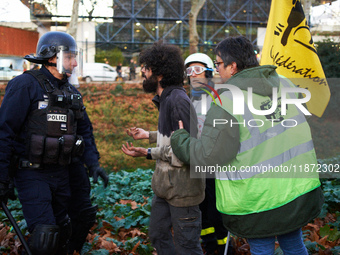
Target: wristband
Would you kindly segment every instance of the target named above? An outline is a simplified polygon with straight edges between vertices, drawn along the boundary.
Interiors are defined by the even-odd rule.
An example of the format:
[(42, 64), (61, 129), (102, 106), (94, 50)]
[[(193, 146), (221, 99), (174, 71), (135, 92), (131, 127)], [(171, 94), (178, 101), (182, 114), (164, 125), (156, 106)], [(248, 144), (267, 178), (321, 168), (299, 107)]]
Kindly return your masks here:
[(148, 148), (146, 159), (150, 159), (151, 160), (152, 159), (151, 152), (151, 148)]

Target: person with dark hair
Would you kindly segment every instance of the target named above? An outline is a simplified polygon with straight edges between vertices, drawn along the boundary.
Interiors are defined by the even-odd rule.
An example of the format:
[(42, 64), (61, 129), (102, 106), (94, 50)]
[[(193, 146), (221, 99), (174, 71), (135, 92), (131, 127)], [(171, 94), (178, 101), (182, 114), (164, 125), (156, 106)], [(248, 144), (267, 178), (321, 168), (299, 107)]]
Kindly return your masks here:
[[(191, 102), (183, 87), (184, 77), (184, 62), (178, 47), (157, 42), (153, 46), (142, 51), (140, 55), (140, 62), (142, 66), (143, 88), (145, 92), (157, 94), (152, 100), (159, 109), (158, 131), (154, 132), (148, 132), (140, 128), (130, 128), (126, 132), (135, 139), (149, 139), (150, 143), (157, 143), (157, 147), (149, 148), (134, 147), (133, 144), (126, 143), (122, 148), (125, 154), (135, 157), (145, 157), (150, 160), (156, 160), (156, 165), (152, 180), (152, 188), (155, 194), (152, 201), (150, 221), (149, 236), (152, 243), (159, 255), (180, 254), (203, 254), (199, 239), (201, 228), (201, 213), (198, 206), (204, 199), (205, 178), (190, 178), (190, 167), (179, 161), (172, 151), (170, 144), (171, 133), (179, 128), (178, 121), (183, 120), (185, 130), (190, 131), (195, 138), (197, 134), (197, 118)], [(173, 237), (171, 229), (173, 229)]]
[[(216, 58), (215, 66), (222, 79), (227, 85), (221, 87), (218, 92), (218, 98), (207, 113), (200, 140), (190, 136), (186, 130), (182, 129), (175, 131), (171, 138), (171, 145), (174, 153), (182, 162), (191, 164), (200, 169), (215, 167), (216, 171), (216, 200), (217, 208), (222, 214), (224, 225), (230, 232), (240, 237), (246, 238), (250, 246), (251, 255), (274, 255), (276, 237), (284, 254), (308, 255), (303, 242), (301, 227), (319, 215), (323, 202), (323, 196), (320, 184), (318, 173), (311, 171), (285, 171), (291, 167), (316, 165), (317, 161), (309, 126), (303, 113), (293, 104), (288, 104), (285, 115), (279, 103), (273, 114), (253, 113), (254, 109), (266, 110), (273, 108), (274, 100), (278, 99), (277, 90), (281, 91), (286, 88), (296, 92), (296, 86), (288, 79), (277, 74), (276, 67), (271, 65), (259, 66), (251, 42), (243, 36), (226, 38), (215, 47)], [(242, 97), (246, 100), (241, 105), (244, 109), (243, 114), (238, 113), (233, 107)], [(282, 125), (283, 120), (297, 120), (298, 125)], [(289, 93), (287, 97), (297, 99), (299, 93)], [(252, 92), (251, 98), (247, 95)]]
[(8, 83), (0, 110), (0, 202), (7, 202), (10, 191), (10, 180), (13, 178), (30, 235), (29, 244), (32, 254), (53, 255), (73, 254), (75, 250), (80, 252), (89, 230), (95, 222), (97, 207), (92, 205), (89, 194), (90, 188), (88, 174), (84, 166), (85, 163), (95, 183), (99, 175), (103, 180), (105, 187), (108, 183), (108, 177), (104, 170), (99, 165), (99, 156), (94, 139), (92, 125), (85, 110), (81, 94), (67, 81), (75, 71), (79, 63), (78, 54), (78, 48), (73, 37), (63, 32), (47, 32), (38, 40), (36, 55), (28, 55), (24, 58), (31, 62), (43, 65), (40, 70), (30, 70), (14, 78)]
[[(205, 113), (202, 113), (202, 103), (208, 111), (212, 102), (212, 98), (207, 96), (215, 86), (213, 80), (212, 81), (214, 68), (213, 62), (209, 56), (203, 53), (195, 53), (188, 56), (185, 61), (186, 72), (191, 89), (191, 100), (198, 118), (198, 138), (200, 137), (205, 119)], [(199, 206), (202, 213), (202, 227), (201, 236), (203, 248), (206, 252), (206, 255), (210, 255), (215, 254), (224, 255), (224, 253), (228, 239), (228, 230), (224, 227), (221, 214), (216, 208), (215, 181), (215, 177), (214, 173), (211, 174), (207, 173), (206, 180), (205, 199)], [(231, 247), (228, 251), (228, 254), (231, 254)]]
[(118, 75), (116, 79), (117, 80), (123, 81), (121, 80), (123, 80), (122, 73), (122, 63), (118, 63), (117, 68), (116, 66), (116, 71)]

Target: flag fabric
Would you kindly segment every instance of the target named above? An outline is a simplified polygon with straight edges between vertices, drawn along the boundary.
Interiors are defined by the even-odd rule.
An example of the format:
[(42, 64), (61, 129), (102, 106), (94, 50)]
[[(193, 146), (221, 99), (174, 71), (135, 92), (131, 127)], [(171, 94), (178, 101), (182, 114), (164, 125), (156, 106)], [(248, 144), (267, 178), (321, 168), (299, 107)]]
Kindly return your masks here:
[(282, 75), (290, 79), (293, 83), (299, 87), (308, 89), (311, 94), (311, 98), (307, 103), (308, 110), (316, 116), (321, 117), (326, 108), (330, 98), (330, 92), (326, 78), (314, 45), (310, 31), (308, 27), (300, 0), (272, 0), (261, 60), (261, 65), (273, 65), (277, 66), (277, 72)]

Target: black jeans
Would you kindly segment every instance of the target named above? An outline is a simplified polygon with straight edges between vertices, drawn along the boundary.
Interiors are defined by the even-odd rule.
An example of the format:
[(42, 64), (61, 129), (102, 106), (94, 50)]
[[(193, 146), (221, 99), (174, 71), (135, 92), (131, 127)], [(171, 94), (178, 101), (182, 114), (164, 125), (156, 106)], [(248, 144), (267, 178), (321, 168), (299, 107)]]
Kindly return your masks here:
[[(203, 253), (200, 243), (201, 221), (201, 213), (198, 206), (182, 207), (176, 207), (171, 205), (164, 199), (160, 198), (155, 195), (153, 198), (152, 203), (150, 221), (149, 236), (153, 246), (156, 248), (158, 255), (190, 255), (197, 254), (202, 255)], [(173, 229), (173, 235), (172, 237), (171, 226)]]

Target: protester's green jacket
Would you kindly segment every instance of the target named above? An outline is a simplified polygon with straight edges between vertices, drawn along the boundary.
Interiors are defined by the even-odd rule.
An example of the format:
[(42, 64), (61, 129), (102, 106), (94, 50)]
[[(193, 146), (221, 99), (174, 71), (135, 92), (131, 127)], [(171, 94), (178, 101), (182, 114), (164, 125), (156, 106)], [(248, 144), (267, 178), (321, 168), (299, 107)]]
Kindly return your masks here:
[[(230, 127), (230, 121), (237, 122), (234, 116), (221, 107), (213, 104), (207, 114), (202, 132), (201, 139), (190, 138), (188, 133), (184, 130), (178, 130), (174, 132), (171, 138), (171, 144), (174, 154), (182, 161), (191, 165), (192, 171), (199, 170), (204, 170), (204, 166), (222, 166), (227, 165), (238, 155), (240, 147), (240, 126), (234, 125)], [(305, 225), (319, 214), (323, 203), (323, 196), (320, 188), (314, 188), (314, 189), (281, 206), (274, 209), (253, 213), (239, 215), (235, 214), (222, 214), (224, 223), (227, 229), (238, 236), (249, 238), (260, 238), (288, 233)], [(278, 87), (280, 83), (279, 78), (274, 66), (261, 66), (258, 67), (246, 69), (238, 73), (228, 80), (228, 83), (236, 86), (243, 90), (252, 87), (255, 94), (272, 97), (272, 87)], [(224, 120), (228, 120), (229, 123), (225, 125), (214, 125), (215, 119)]]

